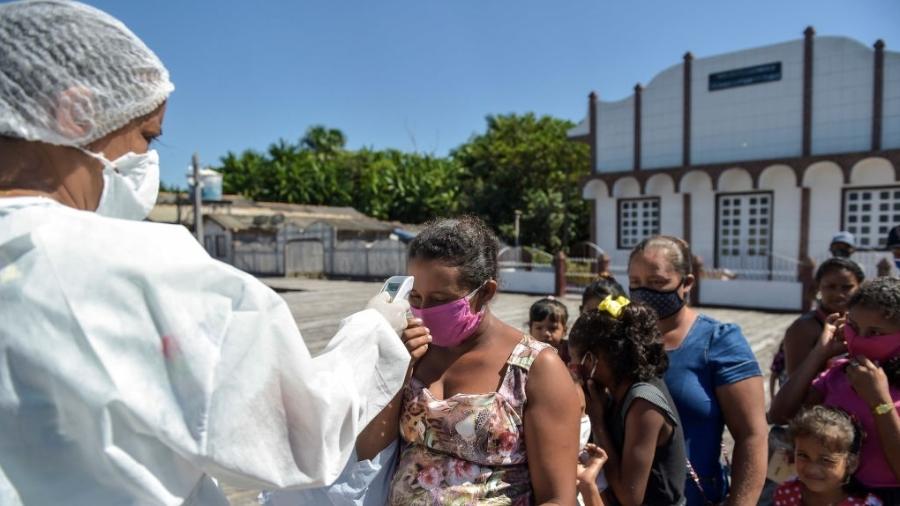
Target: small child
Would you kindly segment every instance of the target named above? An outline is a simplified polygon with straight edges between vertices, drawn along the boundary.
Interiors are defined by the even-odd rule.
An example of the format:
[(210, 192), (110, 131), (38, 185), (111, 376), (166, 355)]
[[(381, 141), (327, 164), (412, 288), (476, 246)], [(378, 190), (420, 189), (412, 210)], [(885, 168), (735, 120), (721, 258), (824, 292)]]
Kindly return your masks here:
[(624, 290), (612, 275), (606, 274), (600, 276), (588, 286), (584, 290), (582, 296), (582, 303), (579, 309), (579, 313), (583, 314), (588, 311), (596, 309), (601, 301), (610, 296), (614, 299), (625, 295)]
[(801, 412), (791, 421), (789, 431), (794, 451), (794, 462), (798, 479), (784, 483), (777, 488), (774, 495), (774, 506), (797, 506), (811, 504), (843, 506), (880, 506), (883, 502), (871, 494), (854, 494), (848, 485), (859, 463), (859, 455), (863, 435), (847, 413), (840, 409), (818, 405)]
[(530, 308), (528, 326), (530, 335), (539, 341), (552, 344), (565, 364), (569, 363), (568, 343), (566, 339), (568, 316), (568, 311), (565, 305), (554, 297), (545, 297), (535, 302)]

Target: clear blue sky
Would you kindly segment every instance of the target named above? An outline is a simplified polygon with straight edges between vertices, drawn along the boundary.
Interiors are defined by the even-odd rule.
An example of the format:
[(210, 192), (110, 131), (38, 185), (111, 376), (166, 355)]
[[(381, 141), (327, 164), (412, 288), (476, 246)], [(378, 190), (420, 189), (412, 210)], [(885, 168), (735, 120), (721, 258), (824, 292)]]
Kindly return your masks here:
[(204, 164), (215, 164), (227, 151), (262, 150), (279, 138), (297, 140), (310, 125), (322, 124), (344, 130), (351, 148), (366, 146), (430, 152), (441, 156), (484, 128), (486, 114), (533, 111), (579, 121), (586, 112), (586, 96), (593, 88), (606, 100), (625, 97), (637, 82), (646, 83), (658, 72), (679, 61), (687, 49), (700, 57), (799, 38), (807, 25), (813, 25), (820, 35), (847, 35), (869, 45), (881, 37), (889, 49), (900, 50), (900, 0), (756, 0), (739, 2), (715, 0), (575, 1), (497, 0), (260, 0), (256, 1), (168, 0), (153, 1), (87, 0), (121, 19), (158, 53), (171, 72), (176, 89), (170, 100), (160, 150), (164, 182), (184, 185), (184, 172), (195, 150)]

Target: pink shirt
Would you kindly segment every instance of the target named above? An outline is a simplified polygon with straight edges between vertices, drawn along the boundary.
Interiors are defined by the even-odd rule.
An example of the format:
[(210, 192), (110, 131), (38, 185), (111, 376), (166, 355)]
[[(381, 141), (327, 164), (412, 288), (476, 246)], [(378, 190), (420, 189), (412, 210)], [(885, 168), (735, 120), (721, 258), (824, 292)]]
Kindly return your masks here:
[[(887, 461), (881, 446), (871, 407), (854, 391), (844, 371), (848, 360), (842, 359), (837, 361), (817, 378), (813, 381), (812, 386), (824, 396), (824, 405), (840, 408), (846, 411), (856, 418), (865, 433), (860, 454), (860, 464), (855, 476), (864, 485), (871, 488), (892, 487), (900, 487), (900, 483), (894, 475)], [(895, 407), (900, 408), (900, 389), (889, 387)]]

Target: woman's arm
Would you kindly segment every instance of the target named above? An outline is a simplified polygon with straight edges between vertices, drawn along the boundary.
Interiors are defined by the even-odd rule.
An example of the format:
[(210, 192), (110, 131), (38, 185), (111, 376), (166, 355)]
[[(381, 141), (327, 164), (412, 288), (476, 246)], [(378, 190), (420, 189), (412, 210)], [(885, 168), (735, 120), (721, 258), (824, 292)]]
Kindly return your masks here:
[[(379, 414), (370, 421), (357, 437), (355, 446), (358, 460), (371, 460), (397, 438), (399, 431), (399, 421), (402, 405), (402, 388), (382, 410)], [(411, 356), (411, 361), (406, 373), (404, 384), (409, 381), (413, 373), (413, 366), (426, 352), (431, 339), (428, 329), (422, 326), (422, 321), (418, 319), (409, 319), (407, 328), (400, 337)]]
[(576, 466), (579, 449), (578, 440), (580, 417), (578, 401), (568, 370), (558, 357), (556, 351), (551, 348), (540, 353), (530, 368), (526, 388), (527, 402), (524, 417), (525, 438), (529, 472), (535, 497), (535, 504), (571, 505), (576, 503)]
[(734, 439), (734, 447), (732, 469), (732, 480), (727, 505), (756, 505), (766, 477), (768, 443), (767, 439), (768, 427), (765, 416), (765, 401), (762, 377), (755, 376), (730, 384), (717, 387), (715, 392), (726, 424)]
[(597, 434), (600, 445), (608, 453), (608, 461), (605, 467), (606, 476), (612, 490), (621, 505), (626, 506), (643, 504), (652, 464), (662, 429), (666, 422), (664, 415), (648, 401), (639, 398), (634, 400), (626, 415), (624, 451), (622, 455), (617, 454), (607, 431)]

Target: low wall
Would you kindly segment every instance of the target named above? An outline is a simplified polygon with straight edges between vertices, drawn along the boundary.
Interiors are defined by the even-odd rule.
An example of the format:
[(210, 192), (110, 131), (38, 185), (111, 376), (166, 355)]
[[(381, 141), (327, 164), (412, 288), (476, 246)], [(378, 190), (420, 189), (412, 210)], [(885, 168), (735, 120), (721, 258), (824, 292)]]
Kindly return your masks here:
[(801, 311), (802, 301), (802, 286), (801, 282), (783, 281), (730, 280), (722, 280), (702, 279), (700, 287), (700, 305), (722, 306), (751, 309), (793, 311)]
[(505, 292), (541, 295), (546, 295), (553, 294), (555, 290), (555, 274), (553, 270), (528, 270), (500, 269), (500, 290)]

